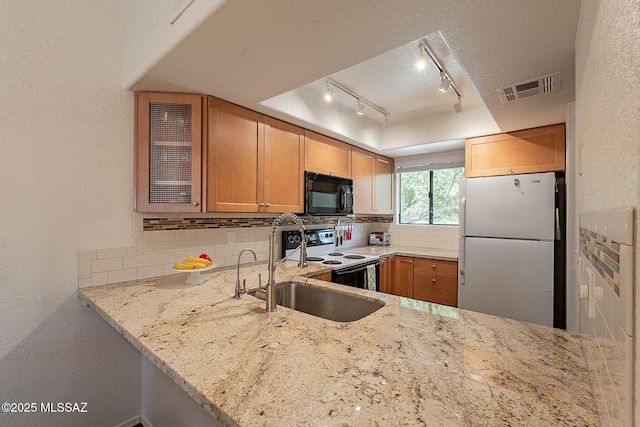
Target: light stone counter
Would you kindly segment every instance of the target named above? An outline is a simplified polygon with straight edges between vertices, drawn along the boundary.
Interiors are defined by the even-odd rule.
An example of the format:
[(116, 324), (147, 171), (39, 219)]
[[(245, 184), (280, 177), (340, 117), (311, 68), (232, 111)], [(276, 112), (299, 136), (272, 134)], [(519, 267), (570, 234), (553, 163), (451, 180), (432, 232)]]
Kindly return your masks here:
[(393, 244), (389, 246), (365, 246), (361, 247), (344, 249), (345, 252), (369, 255), (377, 255), (382, 257), (395, 256), (393, 255), (403, 256), (425, 258), (435, 259), (449, 261), (458, 261), (458, 251), (452, 250), (397, 245)]
[[(203, 273), (208, 280), (198, 285), (184, 284), (186, 274), (80, 289), (80, 296), (146, 356), (225, 426), (596, 426), (598, 422), (584, 355), (578, 336), (568, 332), (369, 291), (355, 289), (301, 277), (296, 274), (315, 275), (328, 269), (314, 266), (303, 272), (289, 261), (278, 270), (277, 281), (291, 280), (321, 287), (328, 287), (384, 301), (387, 305), (369, 316), (353, 323), (337, 323), (281, 307), (274, 313), (265, 313), (265, 302), (248, 295), (233, 299), (236, 269)], [(266, 264), (241, 268), (241, 278), (247, 278), (248, 287), (255, 285), (259, 271), (266, 283)]]

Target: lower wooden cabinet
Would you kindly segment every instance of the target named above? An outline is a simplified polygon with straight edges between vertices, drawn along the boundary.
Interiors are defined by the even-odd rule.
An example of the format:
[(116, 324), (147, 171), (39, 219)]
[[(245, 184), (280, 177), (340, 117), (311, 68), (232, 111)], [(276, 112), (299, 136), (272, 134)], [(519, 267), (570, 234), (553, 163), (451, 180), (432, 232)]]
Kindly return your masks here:
[(394, 290), (393, 294), (404, 297), (413, 298), (413, 263), (415, 258), (403, 256), (396, 256), (394, 259), (395, 274), (394, 275)]
[(393, 281), (390, 275), (393, 270), (391, 267), (392, 263), (392, 257), (380, 257), (379, 274), (379, 291), (385, 293), (393, 294)]
[[(380, 277), (380, 291), (391, 294), (450, 306), (457, 307), (457, 262), (415, 257), (399, 256), (394, 256), (386, 259), (384, 268), (381, 260)], [(386, 283), (383, 287), (384, 273), (387, 275)]]
[(330, 282), (332, 281), (332, 274), (331, 272), (327, 272), (315, 276), (309, 277), (313, 279), (320, 280)]
[(420, 258), (414, 258), (413, 293), (413, 298), (420, 300), (457, 307), (457, 263), (448, 261), (435, 260)]

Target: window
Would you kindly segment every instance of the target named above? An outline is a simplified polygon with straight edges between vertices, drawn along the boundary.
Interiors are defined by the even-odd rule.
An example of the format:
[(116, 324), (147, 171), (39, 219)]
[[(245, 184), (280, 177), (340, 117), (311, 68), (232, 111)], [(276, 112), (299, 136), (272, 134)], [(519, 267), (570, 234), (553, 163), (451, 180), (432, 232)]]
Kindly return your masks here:
[(399, 175), (400, 187), (400, 199), (399, 222), (403, 224), (428, 224), (457, 225), (459, 221), (459, 180), (464, 177), (464, 167), (448, 167), (450, 168), (423, 170), (409, 170), (405, 172), (400, 171)]

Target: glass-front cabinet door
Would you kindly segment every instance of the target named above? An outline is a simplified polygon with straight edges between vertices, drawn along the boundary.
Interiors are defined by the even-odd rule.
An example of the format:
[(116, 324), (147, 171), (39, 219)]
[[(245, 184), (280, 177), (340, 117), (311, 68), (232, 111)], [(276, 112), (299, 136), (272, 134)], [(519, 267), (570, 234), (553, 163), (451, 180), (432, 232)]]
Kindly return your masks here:
[(136, 151), (136, 183), (135, 210), (141, 212), (202, 212), (201, 200), (202, 194), (202, 118), (204, 97), (199, 95), (140, 92), (136, 94), (136, 129), (135, 133)]

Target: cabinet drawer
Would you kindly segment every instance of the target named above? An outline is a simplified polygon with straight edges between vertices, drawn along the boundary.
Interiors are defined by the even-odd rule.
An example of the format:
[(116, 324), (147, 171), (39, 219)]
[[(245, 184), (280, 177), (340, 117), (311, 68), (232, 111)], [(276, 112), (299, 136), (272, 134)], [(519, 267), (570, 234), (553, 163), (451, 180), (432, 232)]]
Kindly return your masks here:
[(442, 276), (457, 276), (457, 263), (452, 261), (435, 260), (431, 259), (421, 258), (414, 258), (415, 262), (414, 271), (428, 273), (437, 275)]
[(457, 307), (457, 277), (449, 276), (440, 276), (429, 273), (421, 272), (414, 272), (414, 298), (425, 301)]

